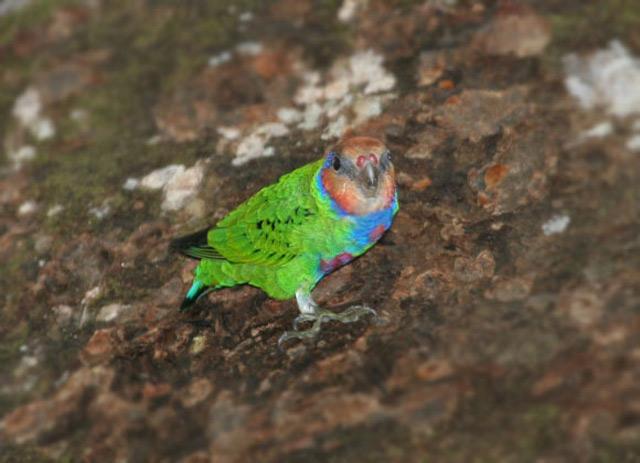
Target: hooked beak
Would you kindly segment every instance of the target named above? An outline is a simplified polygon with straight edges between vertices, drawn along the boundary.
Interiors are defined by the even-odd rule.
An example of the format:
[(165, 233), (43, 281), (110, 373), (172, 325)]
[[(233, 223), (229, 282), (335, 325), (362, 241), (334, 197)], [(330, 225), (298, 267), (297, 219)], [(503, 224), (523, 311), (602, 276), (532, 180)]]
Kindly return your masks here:
[(361, 171), (360, 175), (361, 177), (361, 184), (368, 196), (374, 196), (377, 191), (379, 180), (379, 172), (377, 168), (372, 165), (372, 163), (368, 162)]

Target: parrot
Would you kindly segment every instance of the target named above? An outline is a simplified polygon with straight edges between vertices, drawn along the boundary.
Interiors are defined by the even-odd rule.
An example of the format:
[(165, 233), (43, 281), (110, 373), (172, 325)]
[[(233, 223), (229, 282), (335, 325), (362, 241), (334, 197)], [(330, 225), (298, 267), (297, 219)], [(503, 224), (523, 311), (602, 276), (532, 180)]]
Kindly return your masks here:
[[(285, 174), (275, 183), (263, 188), (224, 217), (215, 226), (172, 240), (169, 248), (198, 261), (192, 284), (179, 308), (186, 311), (207, 291), (247, 284), (260, 288), (270, 297), (277, 300), (295, 299), (300, 313), (294, 320), (292, 331), (285, 331), (278, 340), (279, 346), (292, 339), (304, 340), (317, 336), (324, 322), (332, 320), (344, 323), (354, 322), (366, 315), (377, 317), (376, 311), (366, 305), (356, 305), (338, 313), (320, 307), (311, 296), (312, 290), (322, 278), (369, 250), (391, 226), (399, 207), (394, 168), (390, 151), (382, 141), (372, 137), (354, 136), (340, 141), (321, 158)], [(307, 330), (298, 329), (309, 322), (313, 325)]]

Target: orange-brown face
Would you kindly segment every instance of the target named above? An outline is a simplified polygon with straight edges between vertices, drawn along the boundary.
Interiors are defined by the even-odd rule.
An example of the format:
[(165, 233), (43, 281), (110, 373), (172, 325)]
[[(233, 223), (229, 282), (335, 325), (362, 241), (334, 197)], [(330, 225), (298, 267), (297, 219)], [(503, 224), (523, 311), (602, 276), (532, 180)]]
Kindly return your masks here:
[(395, 182), (395, 174), (389, 151), (383, 143), (377, 139), (366, 137), (355, 137), (344, 140), (327, 154), (326, 162), (321, 173), (321, 179), (324, 187), (330, 196), (345, 213), (357, 215), (364, 215), (390, 207), (393, 201), (396, 187)]

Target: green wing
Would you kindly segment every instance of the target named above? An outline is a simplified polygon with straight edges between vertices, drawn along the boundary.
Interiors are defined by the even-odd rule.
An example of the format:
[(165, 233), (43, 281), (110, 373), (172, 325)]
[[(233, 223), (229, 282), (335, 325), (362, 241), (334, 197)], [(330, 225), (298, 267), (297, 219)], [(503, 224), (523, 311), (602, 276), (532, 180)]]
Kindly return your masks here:
[(229, 214), (208, 232), (207, 240), (210, 250), (207, 255), (218, 255), (233, 263), (250, 263), (266, 265), (281, 265), (288, 262), (304, 252), (303, 246), (304, 236), (310, 229), (309, 224), (318, 213), (317, 205), (310, 191), (313, 175), (319, 167), (315, 162), (283, 176), (277, 183), (263, 189)]
[(280, 178), (278, 182), (261, 190), (230, 213), (215, 226), (175, 240), (171, 244), (171, 248), (195, 259), (225, 260), (234, 263), (252, 263), (266, 265), (281, 265), (293, 259), (303, 252), (303, 238), (312, 228), (311, 223), (318, 212), (317, 205), (310, 191), (313, 177), (321, 165), (320, 161), (302, 167)]

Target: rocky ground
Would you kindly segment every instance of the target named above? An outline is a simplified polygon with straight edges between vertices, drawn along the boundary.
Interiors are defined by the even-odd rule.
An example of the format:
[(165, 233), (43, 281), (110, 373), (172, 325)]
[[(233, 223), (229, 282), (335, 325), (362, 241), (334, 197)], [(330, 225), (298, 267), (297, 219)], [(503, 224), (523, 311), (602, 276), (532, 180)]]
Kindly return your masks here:
[[(581, 1), (401, 0), (178, 2), (75, 0), (0, 1), (0, 195), (0, 461), (333, 462), (631, 462), (640, 460), (640, 60), (640, 3), (636, 0)], [(293, 343), (282, 353), (275, 342), (297, 314), (294, 301), (277, 302), (248, 287), (220, 291), (201, 300), (194, 313), (177, 312), (194, 263), (167, 252), (169, 239), (215, 222), (238, 203), (280, 175), (318, 157), (341, 136), (367, 133), (382, 138), (391, 147), (399, 174), (401, 209), (392, 230), (366, 255), (322, 281), (315, 294), (321, 303), (337, 310), (363, 300), (377, 308), (385, 323), (329, 324), (314, 344)]]

